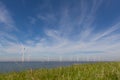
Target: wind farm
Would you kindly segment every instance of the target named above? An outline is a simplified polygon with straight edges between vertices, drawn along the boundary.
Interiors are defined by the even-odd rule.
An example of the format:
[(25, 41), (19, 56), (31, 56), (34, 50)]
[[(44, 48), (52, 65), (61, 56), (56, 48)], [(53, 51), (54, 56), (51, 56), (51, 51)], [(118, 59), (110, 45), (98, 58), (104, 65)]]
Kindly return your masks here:
[(120, 80), (120, 0), (62, 0), (6, 0), (0, 0), (0, 80)]

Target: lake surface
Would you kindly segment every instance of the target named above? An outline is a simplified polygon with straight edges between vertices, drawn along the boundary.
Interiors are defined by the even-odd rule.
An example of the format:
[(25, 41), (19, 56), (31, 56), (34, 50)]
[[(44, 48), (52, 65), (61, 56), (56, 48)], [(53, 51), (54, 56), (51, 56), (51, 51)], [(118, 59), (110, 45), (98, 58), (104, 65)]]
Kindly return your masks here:
[(86, 62), (74, 62), (70, 61), (72, 62), (66, 62), (68, 61), (64, 62), (51, 61), (49, 62), (22, 62), (24, 63), (20, 62), (0, 62), (0, 73), (3, 73), (15, 71), (21, 71), (31, 69), (47, 68), (52, 68), (64, 66), (68, 66), (73, 64), (77, 64), (88, 63)]

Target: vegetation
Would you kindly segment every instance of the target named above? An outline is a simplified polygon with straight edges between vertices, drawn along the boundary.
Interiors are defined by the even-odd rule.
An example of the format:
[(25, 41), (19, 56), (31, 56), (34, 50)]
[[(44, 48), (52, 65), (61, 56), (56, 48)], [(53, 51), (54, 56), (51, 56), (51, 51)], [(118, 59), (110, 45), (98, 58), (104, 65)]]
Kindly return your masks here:
[(51, 69), (45, 69), (33, 70), (29, 70), (21, 72), (13, 72), (4, 74), (0, 74), (0, 80), (120, 80), (120, 62), (100, 62), (98, 63), (91, 63), (75, 65), (70, 66), (66, 67), (62, 67)]

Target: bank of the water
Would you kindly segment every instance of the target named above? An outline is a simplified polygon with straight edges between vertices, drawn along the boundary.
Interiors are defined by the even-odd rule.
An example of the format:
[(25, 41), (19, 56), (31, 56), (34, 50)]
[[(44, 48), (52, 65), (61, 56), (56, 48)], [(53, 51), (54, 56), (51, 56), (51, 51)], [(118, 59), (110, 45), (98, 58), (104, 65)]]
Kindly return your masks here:
[(100, 63), (101, 62), (97, 63), (88, 63), (76, 65), (75, 64), (70, 66), (65, 67), (61, 67), (49, 69), (47, 68), (48, 69), (44, 69), (30, 70), (19, 72), (15, 72), (4, 74), (0, 74), (0, 80), (120, 80), (120, 62), (104, 62)]

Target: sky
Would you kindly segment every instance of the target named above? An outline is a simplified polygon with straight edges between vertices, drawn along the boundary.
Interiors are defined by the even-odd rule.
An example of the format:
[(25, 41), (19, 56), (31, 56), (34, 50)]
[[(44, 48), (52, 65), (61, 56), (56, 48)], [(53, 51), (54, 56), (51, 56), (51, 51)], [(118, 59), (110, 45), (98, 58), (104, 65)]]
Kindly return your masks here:
[(88, 60), (111, 61), (120, 61), (120, 4), (120, 0), (0, 0), (0, 61), (21, 61), (22, 57), (22, 53), (24, 53), (24, 57), (25, 61), (32, 61), (59, 60), (69, 60), (67, 61), (75, 60), (84, 61)]

